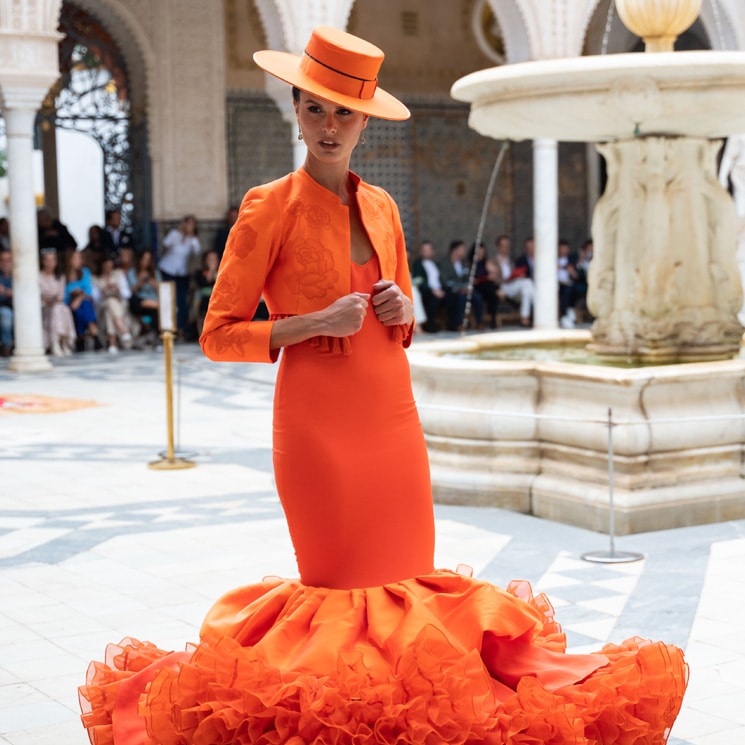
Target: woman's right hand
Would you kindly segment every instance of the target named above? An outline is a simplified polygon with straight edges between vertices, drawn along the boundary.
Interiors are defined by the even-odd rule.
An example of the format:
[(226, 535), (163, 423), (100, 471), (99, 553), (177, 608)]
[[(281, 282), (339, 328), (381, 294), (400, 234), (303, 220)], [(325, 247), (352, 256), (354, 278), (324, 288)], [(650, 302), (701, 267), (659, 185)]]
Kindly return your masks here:
[(324, 325), (323, 335), (335, 337), (342, 337), (354, 335), (361, 329), (367, 311), (370, 294), (366, 293), (353, 292), (338, 299), (321, 312)]
[(338, 299), (322, 310), (301, 315), (278, 319), (273, 322), (270, 339), (270, 349), (274, 350), (302, 342), (317, 336), (343, 337), (355, 335), (361, 328), (368, 309), (370, 294), (354, 292)]

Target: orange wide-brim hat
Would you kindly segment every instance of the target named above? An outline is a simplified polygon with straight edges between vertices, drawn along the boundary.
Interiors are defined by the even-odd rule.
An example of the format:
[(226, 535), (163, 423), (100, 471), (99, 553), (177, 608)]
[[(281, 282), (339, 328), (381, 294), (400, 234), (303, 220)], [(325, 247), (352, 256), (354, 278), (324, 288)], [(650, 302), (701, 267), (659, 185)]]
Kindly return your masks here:
[(330, 27), (316, 27), (313, 31), (302, 56), (271, 50), (265, 50), (254, 53), (253, 58), (257, 65), (270, 74), (302, 90), (334, 102), (339, 105), (375, 117), (391, 120), (404, 120), (410, 117), (410, 112), (402, 102), (379, 87), (377, 77), (385, 54), (378, 47), (358, 37)]

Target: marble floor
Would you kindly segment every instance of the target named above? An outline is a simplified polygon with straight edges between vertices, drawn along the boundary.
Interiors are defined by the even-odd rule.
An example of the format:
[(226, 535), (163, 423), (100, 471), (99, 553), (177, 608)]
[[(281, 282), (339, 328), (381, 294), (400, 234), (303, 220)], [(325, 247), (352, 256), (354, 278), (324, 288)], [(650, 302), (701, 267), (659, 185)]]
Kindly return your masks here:
[[(195, 345), (182, 345), (175, 350), (176, 450), (198, 465), (190, 470), (163, 471), (147, 468), (167, 447), (162, 353), (80, 354), (56, 364), (50, 373), (16, 377), (0, 362), (0, 741), (4, 745), (72, 745), (88, 741), (79, 722), (76, 688), (83, 680), (88, 661), (101, 656), (105, 644), (131, 634), (175, 649), (196, 638), (200, 621), (213, 601), (225, 590), (272, 575), (296, 575), (290, 542), (276, 495), (271, 466), (271, 401), (276, 367), (258, 365), (217, 365), (204, 359)], [(470, 563), (477, 576), (503, 585), (513, 578), (527, 579), (551, 598), (572, 650), (584, 651), (634, 635), (664, 639), (684, 647), (691, 667), (689, 691), (669, 742), (675, 745), (736, 745), (745, 741), (745, 520), (617, 538), (616, 550), (644, 553), (644, 560), (620, 564), (599, 564), (581, 560), (583, 552), (608, 550), (607, 536), (495, 509), (437, 506), (437, 565), (446, 568)]]

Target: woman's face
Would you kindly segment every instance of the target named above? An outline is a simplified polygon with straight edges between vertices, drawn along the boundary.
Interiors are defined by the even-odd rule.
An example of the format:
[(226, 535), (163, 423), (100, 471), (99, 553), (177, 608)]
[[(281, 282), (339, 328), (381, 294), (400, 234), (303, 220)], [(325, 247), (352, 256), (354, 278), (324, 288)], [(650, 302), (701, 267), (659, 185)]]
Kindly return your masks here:
[(144, 251), (140, 257), (139, 264), (139, 268), (142, 270), (147, 269), (151, 266), (152, 254), (150, 251)]
[(70, 259), (69, 264), (70, 268), (76, 270), (81, 268), (83, 263), (82, 258), (82, 254), (78, 251), (73, 251), (70, 255)]
[(212, 271), (216, 269), (218, 265), (218, 255), (213, 251), (209, 251), (205, 256), (205, 268)]
[(319, 162), (330, 163), (349, 161), (351, 154), (367, 124), (368, 116), (340, 106), (332, 101), (301, 91), (299, 101), (295, 106), (298, 124), (310, 156)]
[(57, 257), (55, 253), (50, 252), (42, 253), (42, 270), (48, 273), (53, 273), (56, 267), (57, 263)]

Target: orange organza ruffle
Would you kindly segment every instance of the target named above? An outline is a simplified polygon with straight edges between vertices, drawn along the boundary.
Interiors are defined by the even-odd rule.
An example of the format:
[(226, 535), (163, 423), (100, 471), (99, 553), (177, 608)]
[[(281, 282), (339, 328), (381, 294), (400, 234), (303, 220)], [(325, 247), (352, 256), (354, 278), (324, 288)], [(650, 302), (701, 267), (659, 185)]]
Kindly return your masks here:
[[(545, 597), (533, 598), (528, 583), (513, 583), (505, 590), (449, 572), (438, 573), (375, 588), (348, 590), (307, 587), (296, 581), (273, 580), (235, 590), (216, 603), (204, 623), (201, 643), (176, 657), (132, 638), (110, 648), (105, 663), (93, 663), (81, 692), (83, 719), (94, 745), (185, 745), (238, 745), (366, 743), (539, 745), (663, 745), (680, 706), (688, 674), (679, 649), (638, 639), (605, 648), (600, 655), (565, 655), (564, 638)], [(134, 690), (139, 705), (131, 705)]]

